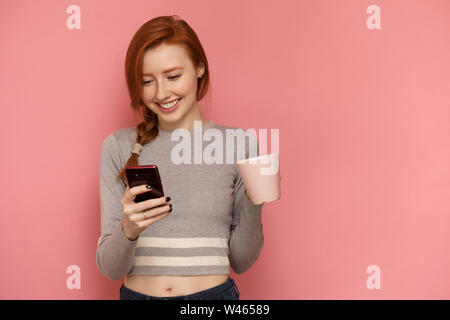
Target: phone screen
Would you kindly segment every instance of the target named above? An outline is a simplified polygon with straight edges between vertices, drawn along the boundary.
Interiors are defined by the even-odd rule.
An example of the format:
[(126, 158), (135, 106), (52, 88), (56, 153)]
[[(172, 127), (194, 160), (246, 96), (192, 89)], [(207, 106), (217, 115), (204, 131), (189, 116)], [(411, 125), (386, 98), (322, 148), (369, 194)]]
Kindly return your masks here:
[(145, 193), (139, 194), (136, 197), (134, 201), (136, 203), (151, 199), (163, 197), (164, 193), (158, 169), (156, 165), (146, 165), (144, 166), (138, 166), (126, 167), (125, 171), (129, 188), (145, 184), (146, 185), (148, 184), (152, 186), (152, 189)]

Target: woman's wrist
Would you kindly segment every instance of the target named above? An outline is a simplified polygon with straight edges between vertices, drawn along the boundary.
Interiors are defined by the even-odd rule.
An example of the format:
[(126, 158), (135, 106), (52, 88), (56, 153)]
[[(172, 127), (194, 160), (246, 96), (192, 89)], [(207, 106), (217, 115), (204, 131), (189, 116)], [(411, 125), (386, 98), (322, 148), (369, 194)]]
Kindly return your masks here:
[(133, 237), (133, 235), (129, 236), (129, 234), (128, 236), (124, 229), (123, 224), (121, 221), (121, 225), (122, 231), (126, 238), (130, 241), (136, 241), (138, 239), (139, 235), (139, 233), (137, 236)]

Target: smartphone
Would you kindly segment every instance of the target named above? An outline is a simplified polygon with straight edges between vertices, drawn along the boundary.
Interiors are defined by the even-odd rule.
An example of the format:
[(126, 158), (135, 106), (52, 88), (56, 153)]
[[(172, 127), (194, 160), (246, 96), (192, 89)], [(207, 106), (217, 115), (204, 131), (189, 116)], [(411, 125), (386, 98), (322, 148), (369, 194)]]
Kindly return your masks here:
[(141, 185), (146, 185), (148, 184), (152, 186), (152, 189), (147, 192), (140, 194), (136, 195), (134, 202), (138, 203), (146, 200), (163, 197), (164, 195), (163, 189), (157, 165), (142, 165), (140, 166), (132, 166), (126, 167), (125, 171), (128, 185), (130, 188)]

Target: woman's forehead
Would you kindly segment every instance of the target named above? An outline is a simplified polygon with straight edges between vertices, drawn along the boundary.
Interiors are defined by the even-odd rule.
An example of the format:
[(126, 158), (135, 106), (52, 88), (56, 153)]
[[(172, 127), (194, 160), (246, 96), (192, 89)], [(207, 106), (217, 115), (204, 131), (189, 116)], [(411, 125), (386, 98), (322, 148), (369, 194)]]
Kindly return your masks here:
[(184, 68), (188, 68), (190, 60), (188, 55), (186, 51), (182, 46), (178, 45), (161, 45), (154, 48), (147, 49), (144, 55), (143, 62), (143, 74), (152, 74), (165, 73), (169, 69), (177, 67)]

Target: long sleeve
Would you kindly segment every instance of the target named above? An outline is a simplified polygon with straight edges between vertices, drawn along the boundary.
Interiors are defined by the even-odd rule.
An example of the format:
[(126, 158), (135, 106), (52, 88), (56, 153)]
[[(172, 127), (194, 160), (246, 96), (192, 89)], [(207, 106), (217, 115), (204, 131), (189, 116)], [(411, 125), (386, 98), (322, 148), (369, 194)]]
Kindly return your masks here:
[(120, 202), (125, 191), (126, 187), (121, 179), (116, 178), (121, 169), (119, 146), (115, 137), (112, 133), (103, 141), (101, 153), (100, 166), (100, 195), (101, 217), (101, 234), (97, 244), (96, 261), (98, 267), (101, 273), (112, 280), (119, 280), (129, 272), (133, 266), (137, 240), (131, 241), (126, 237), (122, 229), (121, 222), (123, 216), (122, 207)]
[[(233, 213), (230, 238), (229, 243), (230, 251), (229, 258), (232, 269), (239, 274), (243, 273), (253, 265), (259, 256), (263, 246), (264, 241), (262, 221), (261, 215), (263, 203), (256, 205), (249, 199), (245, 193), (245, 185), (239, 173), (234, 185), (234, 198)], [(259, 145), (257, 145), (257, 154), (259, 154)], [(246, 159), (248, 156), (248, 150), (246, 150)]]

